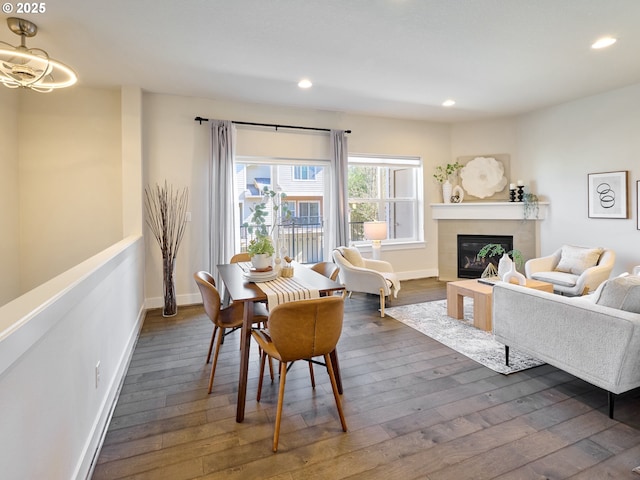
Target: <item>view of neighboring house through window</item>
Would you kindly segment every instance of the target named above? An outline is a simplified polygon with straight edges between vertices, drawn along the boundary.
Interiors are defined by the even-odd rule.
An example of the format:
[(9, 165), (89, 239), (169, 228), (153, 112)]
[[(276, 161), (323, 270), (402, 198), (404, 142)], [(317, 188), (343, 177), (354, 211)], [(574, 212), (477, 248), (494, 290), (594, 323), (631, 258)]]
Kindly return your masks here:
[(364, 241), (363, 224), (366, 221), (382, 220), (387, 222), (388, 239), (394, 243), (413, 242), (422, 240), (422, 178), (422, 166), (420, 158), (412, 157), (361, 156), (350, 155), (348, 170), (348, 189), (350, 212), (350, 233), (352, 242)]
[[(287, 219), (273, 218), (273, 214), (271, 200), (267, 202), (268, 217), (267, 222), (270, 231), (276, 225), (273, 236), (276, 240), (279, 251), (301, 263), (314, 263), (323, 260), (325, 224), (324, 214), (325, 196), (325, 174), (328, 170), (325, 165), (307, 164), (302, 161), (294, 165), (291, 160), (286, 161), (269, 158), (238, 158), (236, 162), (235, 177), (235, 187), (239, 216), (239, 225), (251, 222), (252, 210), (259, 203), (264, 201), (261, 192), (266, 185), (272, 191), (286, 193), (286, 202), (292, 217)], [(244, 251), (252, 236), (245, 227), (240, 226), (240, 251)]]

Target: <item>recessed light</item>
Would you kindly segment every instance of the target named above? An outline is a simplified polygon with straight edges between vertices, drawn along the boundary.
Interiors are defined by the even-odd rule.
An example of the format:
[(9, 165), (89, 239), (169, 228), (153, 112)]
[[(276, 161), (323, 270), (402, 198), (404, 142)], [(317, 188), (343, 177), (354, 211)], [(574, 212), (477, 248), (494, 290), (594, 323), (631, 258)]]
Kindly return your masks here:
[(312, 86), (312, 82), (308, 79), (303, 79), (299, 81), (298, 86), (301, 88), (306, 89), (311, 87)]
[(594, 43), (591, 46), (592, 49), (600, 49), (608, 47), (616, 43), (617, 39), (612, 37), (604, 37), (599, 39)]
[(450, 107), (456, 104), (455, 100), (451, 99), (446, 99), (442, 104), (442, 106), (446, 107)]

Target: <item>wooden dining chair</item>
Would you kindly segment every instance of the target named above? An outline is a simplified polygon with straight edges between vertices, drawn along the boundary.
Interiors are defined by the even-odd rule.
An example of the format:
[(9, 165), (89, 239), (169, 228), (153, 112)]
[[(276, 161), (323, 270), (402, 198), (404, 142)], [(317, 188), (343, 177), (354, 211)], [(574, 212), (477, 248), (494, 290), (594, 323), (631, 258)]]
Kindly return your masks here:
[[(201, 294), (205, 311), (207, 315), (214, 325), (214, 329), (211, 339), (206, 363), (209, 363), (214, 343), (216, 343), (213, 360), (208, 389), (208, 393), (211, 393), (213, 385), (218, 356), (223, 338), (234, 331), (241, 327), (243, 323), (243, 302), (233, 303), (226, 307), (222, 307), (219, 293), (215, 285), (215, 281), (209, 272), (200, 271), (194, 274), (194, 278)], [(266, 308), (263, 304), (255, 304), (254, 309), (254, 324), (260, 324), (266, 322), (268, 317), (268, 312)], [(215, 342), (217, 333), (217, 342)]]
[(241, 252), (232, 256), (230, 263), (249, 262), (251, 261), (251, 258), (249, 254), (245, 252)]
[(327, 262), (325, 261), (317, 263), (310, 267), (313, 270), (330, 279), (334, 281), (338, 278), (339, 268), (334, 262)]
[(316, 299), (283, 303), (273, 308), (269, 316), (269, 329), (257, 329), (252, 331), (252, 335), (262, 349), (257, 401), (260, 401), (265, 365), (267, 357), (274, 358), (280, 361), (280, 377), (273, 443), (273, 451), (277, 452), (288, 364), (298, 360), (306, 360), (316, 356), (323, 356), (330, 379), (335, 401), (343, 431), (347, 431), (346, 424), (330, 355), (335, 349), (341, 334), (344, 311), (344, 297), (329, 296)]

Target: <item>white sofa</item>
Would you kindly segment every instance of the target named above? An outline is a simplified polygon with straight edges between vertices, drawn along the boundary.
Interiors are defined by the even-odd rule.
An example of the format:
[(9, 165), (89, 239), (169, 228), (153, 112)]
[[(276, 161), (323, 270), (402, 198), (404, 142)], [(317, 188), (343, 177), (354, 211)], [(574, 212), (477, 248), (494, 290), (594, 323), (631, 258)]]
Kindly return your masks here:
[(502, 282), (497, 283), (493, 290), (493, 330), (496, 340), (504, 344), (507, 364), (510, 346), (548, 363), (607, 391), (609, 403), (609, 416), (613, 419), (614, 394), (622, 393), (640, 386), (640, 277), (628, 276), (610, 279), (592, 295), (581, 297), (566, 297)]
[(339, 267), (339, 279), (349, 293), (354, 292), (368, 293), (380, 296), (380, 315), (384, 318), (385, 298), (391, 295), (396, 296), (401, 287), (397, 276), (393, 271), (392, 265), (387, 261), (369, 259), (362, 257), (357, 249), (352, 247), (338, 247), (332, 253), (333, 260)]

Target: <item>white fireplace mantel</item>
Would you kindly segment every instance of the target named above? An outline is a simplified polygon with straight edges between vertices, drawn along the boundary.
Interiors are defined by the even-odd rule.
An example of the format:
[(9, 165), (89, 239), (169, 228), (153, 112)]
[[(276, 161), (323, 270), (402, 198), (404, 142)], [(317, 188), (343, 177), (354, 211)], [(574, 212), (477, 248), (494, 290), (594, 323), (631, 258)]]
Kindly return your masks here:
[[(499, 220), (524, 220), (524, 202), (463, 202), (461, 203), (436, 203), (430, 204), (432, 213), (432, 218), (436, 220), (464, 220), (471, 219), (480, 220), (484, 219)], [(542, 220), (546, 218), (549, 202), (538, 202), (539, 209), (537, 217), (532, 217), (525, 220)]]

